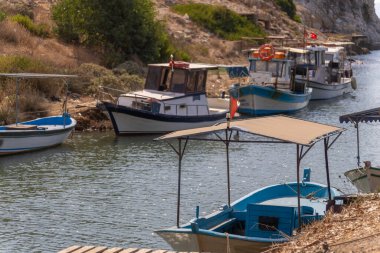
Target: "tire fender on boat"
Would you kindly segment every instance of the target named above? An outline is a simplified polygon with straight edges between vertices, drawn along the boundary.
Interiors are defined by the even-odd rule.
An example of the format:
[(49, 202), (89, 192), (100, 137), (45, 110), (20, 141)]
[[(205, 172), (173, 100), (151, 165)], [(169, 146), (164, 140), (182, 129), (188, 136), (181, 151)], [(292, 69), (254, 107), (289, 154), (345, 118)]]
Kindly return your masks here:
[(353, 90), (356, 90), (357, 88), (357, 84), (356, 79), (357, 78), (353, 77), (351, 79), (351, 86)]

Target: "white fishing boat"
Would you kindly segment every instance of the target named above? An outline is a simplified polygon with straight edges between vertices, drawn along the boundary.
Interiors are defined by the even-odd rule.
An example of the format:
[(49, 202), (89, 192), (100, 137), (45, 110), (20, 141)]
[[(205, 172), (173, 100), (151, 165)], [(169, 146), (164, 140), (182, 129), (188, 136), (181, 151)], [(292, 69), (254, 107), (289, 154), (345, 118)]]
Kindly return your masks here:
[(269, 54), (264, 51), (266, 44), (258, 50), (253, 52), (249, 58), (249, 69), (244, 71), (245, 66), (238, 70), (238, 67), (233, 67), (227, 68), (231, 77), (235, 77), (240, 73), (249, 77), (249, 83), (242, 85), (238, 84), (230, 90), (231, 96), (238, 98), (240, 103), (238, 111), (240, 113), (255, 116), (294, 112), (305, 108), (308, 104), (312, 93), (312, 89), (307, 87), (305, 82), (295, 82), (293, 66), (295, 64), (293, 60), (289, 60), (286, 56), (286, 52), (280, 50), (276, 52), (271, 45), (266, 45), (271, 51)]
[(313, 89), (311, 99), (314, 100), (329, 99), (341, 96), (352, 91), (354, 89), (356, 89), (356, 81), (352, 74), (351, 62), (347, 60), (344, 47), (307, 46), (307, 53), (302, 53), (290, 52), (290, 57), (295, 59), (296, 63), (296, 81), (302, 83), (307, 82), (307, 85)]
[(66, 104), (67, 98), (65, 99), (64, 106), (64, 110), (62, 115), (39, 118), (29, 121), (19, 122), (18, 117), (18, 99), (19, 81), (22, 79), (27, 79), (36, 78), (40, 79), (47, 78), (58, 78), (62, 79), (73, 78), (77, 76), (69, 75), (43, 74), (26, 73), (8, 74), (1, 73), (0, 77), (15, 78), (16, 80), (16, 122), (10, 125), (0, 126), (0, 155), (6, 155), (42, 149), (61, 144), (65, 141), (76, 126), (76, 120), (71, 117), (68, 113)]
[[(210, 252), (214, 253), (226, 252), (237, 253), (246, 252), (254, 253), (263, 252), (275, 243), (287, 242), (297, 229), (301, 230), (303, 225), (323, 218), (328, 208), (334, 201), (334, 197), (342, 195), (340, 191), (330, 185), (329, 173), (328, 150), (345, 129), (283, 116), (268, 116), (223, 123), (214, 126), (174, 132), (155, 139), (167, 141), (178, 155), (178, 174), (177, 213), (176, 226), (155, 231), (160, 236), (176, 251), (185, 252)], [(182, 161), (189, 141), (207, 141), (224, 143), (226, 147), (226, 154), (227, 168), (221, 168), (227, 176), (226, 185), (228, 198), (225, 205), (219, 208), (219, 210), (205, 216), (200, 216), (200, 206), (195, 207), (195, 218), (182, 225), (180, 223), (181, 197), (181, 181)], [(229, 146), (234, 143), (261, 143), (294, 144), (297, 156), (295, 170), (297, 177), (297, 182), (270, 185), (259, 189), (231, 203), (231, 188), (229, 154)], [(310, 170), (306, 170), (303, 179), (300, 178), (300, 168), (302, 159), (316, 143), (323, 140), (324, 146), (327, 185), (310, 182)], [(178, 146), (174, 145), (174, 140), (178, 140)], [(217, 182), (210, 182), (211, 187)], [(190, 169), (198, 169), (194, 167)]]
[(353, 123), (356, 129), (357, 135), (357, 167), (353, 169), (346, 171), (344, 174), (353, 185), (357, 188), (359, 192), (366, 193), (376, 193), (380, 192), (380, 168), (372, 166), (370, 161), (365, 161), (363, 166), (361, 166), (360, 150), (359, 139), (359, 123), (364, 123), (380, 121), (380, 107), (354, 113), (340, 116), (339, 119), (341, 123)]
[(227, 110), (209, 107), (206, 95), (207, 72), (219, 68), (213, 65), (179, 62), (170, 62), (172, 63), (152, 64), (148, 65), (148, 72), (144, 89), (143, 90), (120, 95), (117, 99), (116, 103), (104, 101), (102, 102), (108, 112), (116, 134), (118, 135), (135, 134), (147, 134), (162, 133), (192, 128), (208, 126), (225, 120)]

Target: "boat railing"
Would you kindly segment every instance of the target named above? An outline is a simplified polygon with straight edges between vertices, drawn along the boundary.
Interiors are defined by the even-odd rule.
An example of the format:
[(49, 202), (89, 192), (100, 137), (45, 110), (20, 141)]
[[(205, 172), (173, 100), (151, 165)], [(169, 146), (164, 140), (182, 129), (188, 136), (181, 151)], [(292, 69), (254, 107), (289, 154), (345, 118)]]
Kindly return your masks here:
[[(154, 99), (149, 98), (143, 101), (135, 99), (132, 103), (132, 108), (148, 111), (157, 114), (161, 112), (161, 114), (173, 115), (178, 116), (196, 116), (205, 115), (206, 111), (208, 116), (210, 113), (208, 105), (197, 105), (179, 104), (160, 102)], [(161, 110), (161, 106), (164, 108)]]

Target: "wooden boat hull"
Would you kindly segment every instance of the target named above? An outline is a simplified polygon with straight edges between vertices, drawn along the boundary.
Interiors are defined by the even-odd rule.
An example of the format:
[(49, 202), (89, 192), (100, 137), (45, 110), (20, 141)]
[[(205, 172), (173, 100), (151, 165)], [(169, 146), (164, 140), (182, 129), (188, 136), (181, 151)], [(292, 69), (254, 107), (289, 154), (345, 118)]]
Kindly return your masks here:
[(308, 105), (311, 95), (312, 90), (308, 89), (305, 93), (295, 93), (285, 90), (274, 89), (273, 87), (268, 87), (253, 85), (249, 85), (247, 86), (239, 87), (239, 101), (240, 103), (238, 111), (239, 113), (251, 115), (255, 116), (275, 114), (284, 113), (289, 113), (300, 110), (304, 108)]
[(181, 233), (161, 232), (156, 233), (165, 240), (175, 251), (186, 252), (213, 252), (218, 253), (222, 252), (241, 253), (257, 253), (262, 252), (267, 249), (272, 245), (272, 242), (263, 242), (237, 239), (231, 238), (227, 238), (227, 236), (219, 237), (203, 234), (196, 234), (190, 231)]
[[(352, 91), (351, 84), (351, 78), (345, 78), (343, 83), (337, 83), (327, 84), (311, 81), (308, 82), (308, 87), (310, 87), (313, 89), (311, 97), (311, 100), (319, 100), (330, 99), (338, 97), (351, 92)], [(304, 84), (305, 80), (300, 79), (302, 80), (296, 80), (299, 82), (303, 82)]]
[(380, 192), (380, 168), (371, 167), (366, 169), (364, 168), (358, 168), (345, 172), (344, 174), (350, 181), (358, 190), (359, 192), (366, 193), (374, 193)]
[(55, 118), (55, 119), (62, 120), (62, 117), (48, 117), (46, 118), (38, 119), (33, 121), (20, 123), (20, 126), (36, 126), (33, 128), (16, 129), (14, 126), (4, 126), (0, 128), (0, 155), (6, 155), (19, 153), (37, 150), (46, 148), (58, 145), (62, 143), (68, 138), (70, 134), (74, 129), (76, 124), (75, 120), (71, 118), (67, 119), (68, 125), (56, 125), (42, 124), (36, 125), (32, 124), (39, 121), (37, 120), (44, 121), (43, 120)]
[(193, 128), (209, 126), (216, 124), (216, 123), (225, 121), (226, 111), (208, 115), (194, 116), (181, 116), (156, 114), (123, 106), (119, 106), (111, 103), (103, 102), (109, 114), (116, 134), (118, 135), (139, 134), (150, 134), (163, 133)]

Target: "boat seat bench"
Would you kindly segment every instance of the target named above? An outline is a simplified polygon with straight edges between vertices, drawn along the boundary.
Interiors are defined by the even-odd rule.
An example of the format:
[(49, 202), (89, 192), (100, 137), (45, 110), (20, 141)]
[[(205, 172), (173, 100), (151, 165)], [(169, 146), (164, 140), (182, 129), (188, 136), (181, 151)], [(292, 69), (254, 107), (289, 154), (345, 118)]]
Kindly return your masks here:
[(229, 227), (227, 226), (231, 225), (236, 221), (238, 220), (235, 218), (231, 218), (226, 220), (225, 220), (222, 222), (209, 229), (210, 230), (212, 231), (219, 230), (219, 229)]

